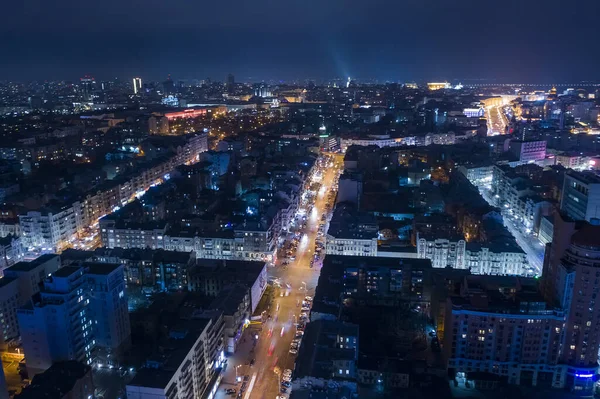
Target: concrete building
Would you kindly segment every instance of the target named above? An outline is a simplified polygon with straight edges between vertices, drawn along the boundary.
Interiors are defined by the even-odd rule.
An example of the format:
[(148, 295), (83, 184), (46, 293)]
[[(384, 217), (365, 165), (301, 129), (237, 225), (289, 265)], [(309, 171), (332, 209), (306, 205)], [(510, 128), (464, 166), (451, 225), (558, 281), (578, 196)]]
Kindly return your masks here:
[(209, 308), (217, 310), (223, 313), (224, 328), (223, 343), (225, 353), (230, 355), (234, 354), (241, 338), (246, 325), (246, 321), (252, 316), (250, 291), (245, 284), (233, 284), (224, 288), (217, 296)]
[(428, 236), (417, 232), (417, 236), (416, 240), (418, 257), (422, 259), (430, 259), (434, 268), (442, 268), (449, 267), (462, 269), (466, 268), (465, 258), (466, 242), (463, 237), (457, 237), (452, 239), (427, 237)]
[(569, 171), (565, 174), (564, 179), (560, 208), (567, 216), (574, 220), (584, 220), (589, 221), (594, 218), (600, 218), (600, 177), (592, 172), (581, 172)]
[(29, 376), (42, 372), (58, 361), (75, 360), (91, 365), (96, 359), (103, 364), (117, 365), (120, 357), (129, 346), (130, 330), (123, 266), (117, 264), (95, 263), (80, 263), (82, 264), (62, 267), (43, 280), (43, 288), (23, 306), (17, 310), (17, 315)]
[(336, 203), (345, 202), (350, 202), (360, 207), (360, 200), (363, 193), (363, 177), (361, 173), (355, 172), (350, 172), (346, 171), (340, 176), (338, 184), (338, 191), (336, 199)]
[(296, 384), (321, 381), (351, 381), (356, 382), (359, 341), (359, 325), (337, 321), (323, 320), (317, 320), (308, 324), (300, 348), (292, 380)]
[(250, 314), (254, 313), (267, 286), (267, 270), (266, 263), (262, 262), (251, 261), (229, 260), (198, 259), (196, 267), (190, 270), (189, 283), (188, 287), (189, 291), (198, 292), (208, 296), (217, 297), (223, 290), (232, 285), (241, 286), (245, 286), (250, 299)]
[(561, 165), (568, 169), (578, 170), (580, 171), (584, 170), (588, 170), (594, 165), (593, 161), (589, 157), (578, 154), (557, 154), (555, 159), (557, 165)]
[(546, 153), (546, 141), (533, 141), (511, 140), (509, 144), (509, 152), (520, 162), (525, 163), (537, 161), (545, 159)]
[(561, 380), (565, 387), (581, 396), (593, 394), (595, 377), (598, 367), (598, 350), (600, 346), (600, 311), (595, 299), (600, 288), (600, 282), (597, 277), (600, 276), (600, 226), (590, 224), (584, 221), (574, 221), (557, 212), (553, 221), (554, 228), (552, 242), (547, 244), (541, 288), (545, 298), (558, 306), (565, 314), (564, 334), (560, 361), (565, 367)]
[(557, 269), (548, 277), (553, 279), (555, 297), (560, 301), (560, 305), (565, 311), (567, 315), (565, 337), (561, 361), (569, 366), (564, 377), (566, 385), (575, 391), (592, 392), (594, 383), (593, 378), (598, 369), (598, 350), (600, 346), (600, 312), (595, 304), (595, 299), (600, 286), (600, 282), (597, 277), (600, 273), (600, 226), (586, 224), (571, 236), (570, 244), (564, 253)]
[(487, 372), (507, 378), (509, 383), (533, 386), (560, 388), (564, 386), (562, 375), (567, 369), (560, 364), (561, 346), (564, 335), (565, 314), (560, 310), (556, 310), (541, 297), (534, 280), (512, 277), (466, 276), (459, 289), (447, 299), (444, 323), (443, 349), (447, 358), (450, 371), (454, 371), (459, 379), (473, 380), (475, 372)]
[(494, 166), (492, 165), (476, 166), (466, 165), (462, 165), (457, 168), (462, 174), (466, 176), (469, 181), (478, 188), (483, 187), (489, 187), (492, 183)]
[(3, 272), (3, 270), (11, 266), (20, 261), (23, 257), (23, 250), (21, 238), (14, 236), (11, 235), (0, 238), (0, 276)]
[(465, 263), (466, 267), (470, 269), (473, 274), (496, 275), (509, 275), (524, 276), (528, 274), (529, 270), (529, 265), (527, 255), (516, 243), (511, 244), (500, 242), (493, 242), (491, 243), (468, 243), (466, 246)]
[(4, 270), (4, 277), (13, 278), (18, 279), (19, 285), (19, 290), (21, 301), (18, 305), (19, 306), (29, 301), (32, 297), (40, 292), (40, 285), (46, 277), (58, 270), (61, 265), (61, 261), (59, 255), (51, 254), (45, 254), (29, 262), (23, 261), (16, 264)]
[(118, 366), (120, 360), (131, 344), (131, 333), (124, 273), (124, 268), (121, 264), (98, 263), (84, 263), (86, 284), (90, 297), (90, 317), (94, 320), (93, 333), (96, 349), (95, 358), (97, 362), (106, 365)]
[(541, 243), (545, 245), (553, 241), (553, 217), (549, 216), (546, 216), (541, 219), (540, 228), (538, 233), (538, 237)]
[(59, 251), (68, 245), (77, 234), (82, 227), (82, 211), (80, 202), (70, 204), (66, 204), (38, 211), (30, 211), (23, 215), (19, 215), (19, 223), (21, 227), (22, 236), (22, 245), (29, 250), (40, 248), (42, 252), (55, 252)]
[(28, 304), (21, 308), (17, 312), (24, 352), (27, 362), (27, 368), (29, 377), (47, 370), (56, 361), (76, 360), (88, 365), (92, 364), (93, 359), (92, 355), (94, 347), (93, 330), (93, 319), (91, 314), (89, 294), (85, 288), (85, 271), (83, 267), (75, 267), (69, 266), (60, 269), (44, 280), (44, 286), (41, 292)]
[(5, 350), (10, 340), (18, 338), (19, 334), (18, 324), (16, 314), (16, 310), (21, 301), (19, 293), (19, 283), (17, 278), (4, 277), (0, 279), (0, 348)]
[(354, 210), (353, 207), (345, 205), (338, 205), (335, 210), (331, 220), (327, 234), (326, 255), (333, 255), (362, 256), (377, 256), (377, 252), (378, 226), (376, 218), (372, 215)]
[(223, 336), (223, 318), (219, 315), (218, 317), (186, 320), (182, 320), (181, 325), (171, 329), (168, 339), (164, 343), (162, 353), (158, 353), (147, 360), (145, 367), (138, 370), (134, 378), (126, 386), (127, 399), (199, 399), (213, 396), (220, 381), (220, 373), (224, 360), (222, 340)]

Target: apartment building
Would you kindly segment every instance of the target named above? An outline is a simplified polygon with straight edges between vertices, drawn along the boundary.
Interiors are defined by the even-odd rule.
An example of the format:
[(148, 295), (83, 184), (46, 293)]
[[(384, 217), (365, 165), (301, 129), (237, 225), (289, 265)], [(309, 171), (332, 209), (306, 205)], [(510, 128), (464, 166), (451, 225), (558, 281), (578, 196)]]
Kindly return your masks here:
[(209, 318), (199, 318), (188, 320), (181, 320), (180, 325), (174, 327), (170, 330), (168, 338), (162, 345), (163, 350), (150, 357), (146, 362), (145, 367), (138, 370), (133, 380), (128, 383), (126, 387), (127, 399), (199, 399), (212, 396), (216, 390), (220, 381), (220, 371), (225, 359), (223, 351), (223, 321), (222, 314)]

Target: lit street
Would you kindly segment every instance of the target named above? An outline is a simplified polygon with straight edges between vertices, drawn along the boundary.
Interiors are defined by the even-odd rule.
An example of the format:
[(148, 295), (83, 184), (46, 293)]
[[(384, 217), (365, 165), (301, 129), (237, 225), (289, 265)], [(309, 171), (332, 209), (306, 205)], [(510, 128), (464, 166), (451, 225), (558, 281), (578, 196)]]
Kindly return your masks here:
[[(529, 233), (527, 233), (523, 224), (517, 222), (512, 218), (508, 209), (502, 208), (502, 213), (504, 224), (512, 235), (515, 237), (517, 243), (526, 254), (529, 264), (533, 268), (532, 275), (541, 276), (543, 265), (545, 247), (541, 243), (537, 237)], [(481, 192), (482, 196), (490, 205), (500, 207), (492, 198), (488, 190), (484, 189), (479, 191)]]
[[(315, 244), (322, 215), (326, 213), (328, 194), (334, 191), (332, 187), (342, 164), (342, 157), (336, 157), (336, 166), (322, 169), (321, 188), (318, 193), (312, 211), (308, 213), (306, 226), (301, 235), (295, 255), (296, 259), (286, 266), (282, 266), (283, 259), (278, 259), (278, 265), (269, 269), (269, 279), (278, 278), (282, 288), (276, 288), (274, 298), (269, 310), (272, 319), (257, 328), (248, 328), (244, 334), (245, 343), (228, 361), (228, 367), (216, 397), (221, 398), (231, 397), (224, 390), (233, 388), (239, 391), (241, 383), (235, 384), (236, 368), (238, 376), (248, 375), (244, 392), (240, 398), (248, 399), (276, 398), (280, 393), (279, 376), (273, 371), (276, 367), (282, 372), (286, 369), (293, 370), (296, 356), (290, 352), (290, 346), (296, 334), (296, 324), (302, 311), (300, 306), (305, 297), (314, 295), (320, 271), (320, 262), (315, 262), (314, 267), (310, 267), (314, 254)], [(251, 343), (257, 334), (258, 339), (253, 350)], [(254, 358), (254, 366), (249, 364)]]
[(488, 136), (501, 135), (506, 133), (506, 127), (508, 123), (506, 117), (503, 113), (503, 106), (496, 106), (492, 107), (486, 108), (486, 115), (488, 123)]

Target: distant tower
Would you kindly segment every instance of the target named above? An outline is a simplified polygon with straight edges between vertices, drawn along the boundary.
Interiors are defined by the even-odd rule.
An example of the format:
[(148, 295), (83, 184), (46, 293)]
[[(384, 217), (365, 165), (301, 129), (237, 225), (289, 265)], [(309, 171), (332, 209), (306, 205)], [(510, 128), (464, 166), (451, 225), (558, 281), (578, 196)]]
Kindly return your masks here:
[(235, 83), (235, 79), (234, 75), (230, 73), (227, 77), (227, 85), (230, 86), (234, 85)]
[(82, 89), (83, 95), (83, 99), (86, 101), (90, 101), (92, 97), (92, 95), (93, 87), (95, 83), (95, 79), (88, 75), (86, 75), (82, 78), (80, 78), (80, 84)]
[(347, 88), (350, 86), (351, 82), (351, 77), (348, 77), (346, 85), (346, 89)]
[(139, 77), (134, 77), (133, 80), (133, 86), (134, 94), (138, 94), (142, 89), (142, 79)]

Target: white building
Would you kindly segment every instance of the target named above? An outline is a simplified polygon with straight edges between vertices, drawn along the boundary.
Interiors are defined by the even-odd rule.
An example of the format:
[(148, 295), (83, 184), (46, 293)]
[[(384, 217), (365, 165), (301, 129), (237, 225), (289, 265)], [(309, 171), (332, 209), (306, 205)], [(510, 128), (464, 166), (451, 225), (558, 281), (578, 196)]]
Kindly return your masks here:
[(8, 236), (6, 237), (0, 238), (0, 275), (2, 275), (3, 270), (13, 265), (22, 259), (23, 255), (23, 248), (21, 242), (21, 237)]
[(546, 155), (546, 141), (531, 141), (511, 140), (509, 144), (509, 151), (516, 157), (519, 162), (525, 163), (537, 161), (544, 159)]
[(417, 232), (417, 252), (418, 258), (425, 259), (430, 259), (434, 268), (441, 268), (450, 267), (460, 269), (466, 268), (465, 258), (466, 254), (466, 241), (462, 237), (453, 239), (439, 238), (429, 238), (424, 236)]
[(12, 222), (0, 222), (0, 238), (7, 237), (5, 236), (11, 235), (16, 236), (20, 236), (20, 227), (19, 223), (16, 220)]
[(462, 165), (457, 168), (464, 175), (465, 175), (470, 182), (477, 187), (489, 187), (492, 183), (494, 169), (493, 165), (476, 166)]
[(327, 234), (326, 254), (329, 255), (365, 256), (377, 256), (377, 237), (370, 237), (370, 235), (359, 235), (355, 237), (335, 237)]
[(23, 215), (19, 215), (19, 222), (21, 227), (22, 241), (24, 248), (28, 250), (39, 249), (48, 252), (56, 252), (63, 248), (76, 237), (79, 230), (83, 227), (81, 218), (82, 214), (81, 204), (77, 201), (76, 203), (39, 211), (30, 211)]
[(326, 237), (326, 255), (333, 255), (362, 256), (377, 256), (378, 232), (378, 226), (376, 217), (367, 213), (356, 211), (353, 206), (338, 205), (332, 217)]
[(468, 243), (466, 249), (466, 268), (469, 268), (473, 274), (510, 275), (527, 275), (529, 267), (526, 253), (520, 249), (517, 245), (504, 245), (500, 243)]

